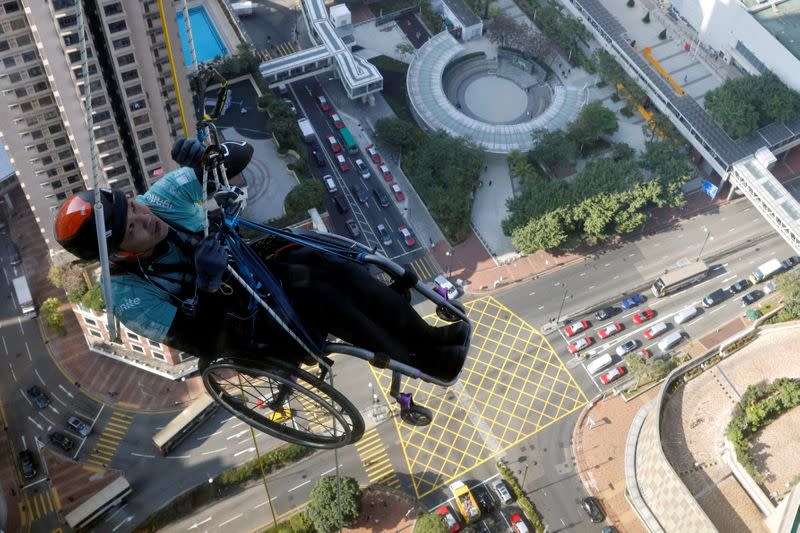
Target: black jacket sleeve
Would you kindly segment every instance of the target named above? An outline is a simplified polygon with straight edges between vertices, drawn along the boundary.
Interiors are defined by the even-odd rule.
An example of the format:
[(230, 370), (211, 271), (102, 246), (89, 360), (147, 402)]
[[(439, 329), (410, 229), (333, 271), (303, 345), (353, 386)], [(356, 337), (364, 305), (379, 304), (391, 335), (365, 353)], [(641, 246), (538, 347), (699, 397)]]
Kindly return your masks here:
[(221, 291), (211, 292), (197, 290), (197, 301), (192, 314), (179, 310), (174, 319), (167, 334), (165, 343), (171, 346), (200, 357), (210, 358), (222, 355), (227, 343), (227, 337), (225, 325), (227, 298)]

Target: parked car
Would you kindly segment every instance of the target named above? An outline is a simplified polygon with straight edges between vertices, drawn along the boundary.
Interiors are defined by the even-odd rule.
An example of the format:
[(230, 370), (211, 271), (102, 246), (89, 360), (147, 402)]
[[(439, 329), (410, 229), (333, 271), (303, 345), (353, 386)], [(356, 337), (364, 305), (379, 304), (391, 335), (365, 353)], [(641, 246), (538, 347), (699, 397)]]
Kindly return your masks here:
[(335, 157), (338, 165), (341, 171), (345, 172), (349, 171), (350, 167), (348, 162), (344, 155), (340, 153), (338, 153)]
[(595, 312), (595, 318), (598, 320), (605, 320), (615, 315), (620, 310), (615, 307), (605, 307)]
[(345, 222), (348, 232), (353, 239), (358, 238), (361, 234), (360, 228), (356, 222), (352, 219), (347, 219)]
[(312, 153), (314, 159), (318, 167), (322, 167), (326, 166), (326, 160), (324, 156), (319, 152), (315, 150)]
[(330, 104), (327, 99), (324, 95), (317, 95), (317, 101), (320, 107), (323, 111), (329, 111), (331, 108)]
[(446, 525), (451, 533), (456, 533), (462, 528), (454, 516), (453, 512), (448, 505), (443, 505), (437, 509), (435, 512), (443, 517)]
[(395, 197), (396, 201), (400, 202), (404, 200), (405, 200), (405, 196), (400, 187), (396, 182), (390, 182), (389, 186), (393, 193)]
[(774, 280), (770, 280), (765, 284), (764, 289), (764, 294), (767, 295), (775, 291), (777, 287), (776, 286), (774, 282)]
[(434, 282), (440, 287), (444, 288), (447, 292), (447, 296), (448, 300), (452, 300), (458, 297), (458, 290), (452, 282), (446, 277), (442, 273), (434, 278)]
[(639, 354), (645, 361), (651, 359), (652, 355), (651, 351), (645, 348), (642, 348), (639, 352)]
[(566, 335), (570, 337), (588, 328), (590, 324), (585, 320), (581, 320), (566, 326), (564, 331)]
[(389, 247), (393, 242), (390, 234), (385, 225), (381, 223), (377, 225), (377, 230), (383, 244)]
[(393, 181), (393, 174), (385, 163), (381, 163), (378, 167), (381, 173), (381, 174), (385, 181)]
[(601, 509), (598, 501), (593, 497), (588, 497), (581, 500), (581, 505), (582, 509), (586, 512), (590, 519), (592, 523), (597, 523), (601, 522), (605, 519), (605, 515)]
[(736, 294), (745, 290), (752, 285), (749, 279), (742, 279), (732, 284), (728, 289), (729, 294)]
[(747, 294), (741, 298), (742, 305), (747, 306), (753, 303), (763, 297), (764, 293), (760, 290), (756, 289)]
[(613, 323), (606, 326), (597, 331), (599, 336), (604, 339), (609, 337), (623, 330), (622, 324), (617, 322), (618, 323)]
[(373, 189), (373, 193), (379, 205), (383, 208), (387, 208), (390, 204), (390, 200), (387, 194), (381, 189)]
[(647, 309), (642, 311), (638, 312), (633, 315), (633, 323), (640, 324), (650, 320), (656, 315), (651, 309)]
[(529, 531), (523, 519), (520, 514), (514, 514), (509, 518), (509, 522), (512, 528), (515, 533), (528, 533)]
[(69, 437), (63, 433), (55, 431), (49, 435), (49, 441), (63, 450), (63, 451), (68, 452), (74, 447), (74, 441)]
[(334, 125), (337, 129), (341, 129), (345, 127), (345, 126), (338, 113), (334, 112), (332, 112), (331, 114), (330, 112), (330, 117), (334, 124)]
[(346, 213), (350, 211), (350, 206), (346, 199), (342, 193), (337, 191), (332, 194), (332, 198), (335, 206), (338, 212), (342, 214)]
[(331, 175), (323, 175), (323, 182), (328, 192), (332, 193), (338, 190), (336, 183), (334, 179)]
[(374, 145), (369, 145), (366, 149), (367, 154), (374, 163), (379, 164), (381, 163), (381, 157)]
[(369, 197), (369, 193), (367, 189), (363, 184), (359, 182), (355, 185), (352, 189), (353, 194), (359, 202), (364, 203), (368, 201)]
[(292, 101), (288, 99), (283, 99), (283, 101), (288, 107), (291, 110), (292, 114), (297, 114), (297, 111)]
[(567, 344), (570, 352), (574, 354), (577, 353), (593, 344), (593, 339), (588, 336), (584, 336), (586, 337), (579, 338)]
[(639, 344), (639, 340), (631, 339), (624, 342), (617, 347), (615, 351), (617, 355), (622, 356), (636, 349)]
[(722, 302), (729, 296), (729, 292), (723, 289), (718, 289), (713, 291), (702, 299), (702, 303), (705, 308), (709, 308), (714, 306)]
[(34, 405), (39, 409), (45, 409), (50, 403), (49, 399), (46, 395), (36, 384), (27, 389), (27, 393), (32, 400)]
[(69, 416), (67, 420), (67, 426), (75, 431), (84, 438), (91, 434), (91, 427), (87, 424), (75, 416)]
[(657, 337), (664, 333), (668, 328), (667, 324), (664, 322), (660, 322), (655, 324), (648, 329), (644, 331), (644, 336), (648, 339), (652, 339)]
[(481, 485), (482, 486), (477, 486), (472, 489), (474, 495), (481, 512), (485, 514), (490, 514), (494, 511), (495, 503), (489, 491), (486, 487)]
[(505, 484), (504, 479), (496, 479), (492, 484), (492, 488), (494, 489), (498, 496), (500, 500), (503, 504), (507, 504), (513, 501), (511, 494)]
[(327, 140), (331, 149), (333, 153), (337, 153), (341, 151), (341, 146), (333, 135), (327, 137)]
[(641, 294), (635, 294), (631, 296), (622, 300), (620, 304), (623, 309), (629, 309), (638, 306), (646, 301), (646, 297)]
[(789, 257), (783, 261), (781, 263), (785, 271), (786, 270), (790, 270), (800, 262), (800, 256), (793, 255)]
[(31, 479), (35, 477), (37, 473), (35, 465), (35, 460), (32, 452), (26, 449), (19, 452), (19, 459), (22, 472), (24, 479)]
[(369, 179), (372, 175), (371, 171), (368, 167), (361, 158), (355, 160), (355, 164), (362, 178)]
[(401, 225), (398, 229), (399, 233), (401, 237), (404, 241), (407, 246), (412, 246), (415, 244), (415, 240), (410, 231), (405, 225)]

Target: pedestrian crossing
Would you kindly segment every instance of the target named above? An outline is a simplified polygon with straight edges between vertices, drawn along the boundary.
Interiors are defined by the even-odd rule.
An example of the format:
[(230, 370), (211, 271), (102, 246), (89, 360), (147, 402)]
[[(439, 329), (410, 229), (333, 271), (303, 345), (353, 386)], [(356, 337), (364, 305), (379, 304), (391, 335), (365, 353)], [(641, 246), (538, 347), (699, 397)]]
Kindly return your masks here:
[(99, 468), (104, 469), (108, 467), (117, 449), (121, 443), (133, 420), (132, 416), (122, 412), (117, 411), (113, 411), (112, 415), (106, 423), (101, 433), (89, 458), (87, 459), (85, 468), (91, 470)]
[(439, 267), (434, 262), (428, 253), (412, 261), (407, 265), (417, 276), (421, 280), (433, 280), (440, 272)]
[(291, 54), (299, 51), (300, 49), (297, 42), (290, 41), (272, 46), (268, 49), (264, 49), (256, 51), (256, 56), (262, 61), (266, 61)]
[(61, 510), (61, 504), (56, 490), (54, 487), (34, 494), (28, 491), (23, 492), (24, 501), (18, 503), (22, 526), (28, 526), (33, 522)]
[(375, 427), (366, 431), (363, 437), (355, 445), (363, 466), (371, 483), (376, 484), (381, 484), (396, 489), (400, 488), (401, 484), (392, 464), (379, 433)]

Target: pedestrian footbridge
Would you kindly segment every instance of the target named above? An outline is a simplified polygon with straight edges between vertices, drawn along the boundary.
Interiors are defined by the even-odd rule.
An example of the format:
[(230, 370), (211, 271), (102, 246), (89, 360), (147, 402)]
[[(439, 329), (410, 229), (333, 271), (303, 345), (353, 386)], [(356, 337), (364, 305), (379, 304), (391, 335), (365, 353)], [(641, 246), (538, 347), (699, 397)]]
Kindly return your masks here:
[(304, 10), (311, 34), (321, 45), (267, 61), (260, 65), (260, 72), (270, 86), (281, 84), (312, 76), (325, 71), (334, 70), (341, 81), (346, 92), (351, 99), (367, 96), (372, 93), (381, 91), (383, 87), (383, 79), (377, 68), (364, 59), (353, 54), (348, 46), (337, 33), (329, 17), (323, 0), (302, 0)]

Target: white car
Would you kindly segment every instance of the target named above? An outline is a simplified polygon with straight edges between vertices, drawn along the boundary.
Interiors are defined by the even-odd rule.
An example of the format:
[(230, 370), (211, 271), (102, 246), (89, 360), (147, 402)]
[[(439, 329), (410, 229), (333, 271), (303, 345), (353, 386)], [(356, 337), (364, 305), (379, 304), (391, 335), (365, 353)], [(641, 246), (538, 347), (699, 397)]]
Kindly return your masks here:
[(368, 167), (361, 158), (355, 160), (355, 164), (359, 171), (363, 179), (369, 179), (372, 174)]
[(440, 287), (446, 289), (449, 301), (458, 297), (458, 289), (445, 276), (440, 274), (434, 278), (434, 282)]
[(323, 178), (324, 183), (329, 193), (332, 193), (337, 191), (337, 187), (335, 181), (331, 175), (325, 175)]

